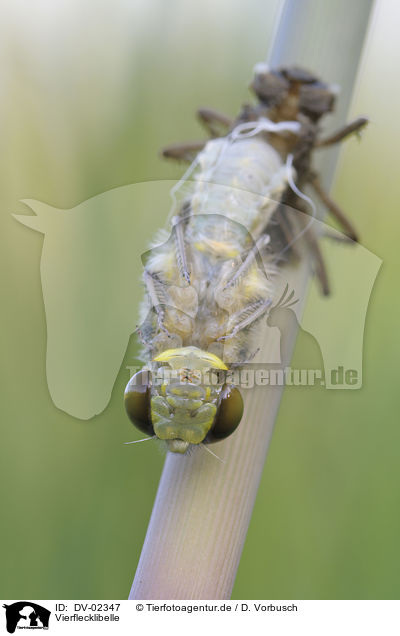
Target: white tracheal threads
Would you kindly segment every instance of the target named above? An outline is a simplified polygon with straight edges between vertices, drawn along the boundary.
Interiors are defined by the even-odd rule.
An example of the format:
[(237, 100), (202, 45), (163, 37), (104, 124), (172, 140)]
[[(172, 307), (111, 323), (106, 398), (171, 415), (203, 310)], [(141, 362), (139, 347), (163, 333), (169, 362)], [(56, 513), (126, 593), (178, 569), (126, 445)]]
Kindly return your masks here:
[(291, 245), (307, 232), (314, 221), (316, 219), (317, 211), (316, 207), (312, 199), (305, 194), (306, 193), (301, 192), (295, 183), (293, 177), (293, 155), (289, 154), (287, 158), (286, 164), (288, 185), (295, 194), (309, 205), (311, 209), (310, 219), (302, 230), (295, 235), (292, 240), (291, 239), (282, 251), (277, 255), (278, 258), (291, 247)]

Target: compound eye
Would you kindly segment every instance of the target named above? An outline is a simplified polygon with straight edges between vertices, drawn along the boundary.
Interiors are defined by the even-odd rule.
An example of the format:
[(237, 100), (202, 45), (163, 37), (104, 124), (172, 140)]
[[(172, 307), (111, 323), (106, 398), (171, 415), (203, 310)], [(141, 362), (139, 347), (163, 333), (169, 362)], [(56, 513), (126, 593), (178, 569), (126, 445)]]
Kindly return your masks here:
[(289, 83), (285, 77), (279, 72), (270, 72), (263, 71), (259, 72), (256, 72), (254, 79), (251, 85), (252, 90), (261, 101), (268, 106), (272, 106), (281, 103), (287, 96), (289, 88), (290, 88)]
[(300, 110), (312, 120), (316, 121), (324, 114), (333, 110), (335, 98), (334, 92), (332, 92), (332, 88), (326, 85), (314, 83), (315, 84), (303, 86), (300, 93)]
[(243, 413), (244, 407), (243, 400), (239, 390), (235, 387), (231, 385), (225, 384), (222, 388), (220, 395), (215, 421), (213, 426), (206, 438), (205, 442), (214, 442), (226, 438), (234, 432), (240, 423)]
[(131, 421), (139, 430), (148, 435), (153, 436), (154, 432), (153, 426), (151, 420), (151, 413), (150, 409), (151, 401), (151, 373), (143, 370), (132, 376), (126, 387), (124, 395), (125, 408), (128, 416)]

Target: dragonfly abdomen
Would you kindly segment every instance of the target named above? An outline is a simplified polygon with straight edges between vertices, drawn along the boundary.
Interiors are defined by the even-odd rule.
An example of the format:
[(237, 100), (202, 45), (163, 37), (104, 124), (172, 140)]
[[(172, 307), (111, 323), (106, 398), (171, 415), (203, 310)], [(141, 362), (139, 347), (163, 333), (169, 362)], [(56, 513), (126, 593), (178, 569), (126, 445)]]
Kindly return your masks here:
[(234, 221), (241, 224), (257, 239), (260, 233), (266, 226), (287, 186), (287, 169), (277, 151), (268, 143), (263, 135), (253, 137), (235, 139), (230, 136), (209, 141), (198, 157), (200, 172), (196, 175), (190, 204), (191, 214), (221, 214)]

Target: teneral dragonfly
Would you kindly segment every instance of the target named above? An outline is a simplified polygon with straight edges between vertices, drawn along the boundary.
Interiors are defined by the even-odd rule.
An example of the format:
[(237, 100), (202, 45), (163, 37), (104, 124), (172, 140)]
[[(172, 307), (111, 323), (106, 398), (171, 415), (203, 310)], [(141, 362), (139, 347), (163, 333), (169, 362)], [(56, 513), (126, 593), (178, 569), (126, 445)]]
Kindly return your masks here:
[(305, 241), (312, 254), (323, 293), (329, 293), (327, 276), (310, 217), (304, 216), (294, 225), (286, 207), (308, 212), (314, 208), (313, 202), (302, 193), (306, 184), (311, 186), (351, 239), (356, 240), (356, 233), (352, 225), (324, 190), (311, 164), (314, 149), (337, 143), (366, 124), (365, 118), (358, 119), (327, 138), (320, 138), (320, 119), (334, 108), (335, 90), (308, 72), (298, 68), (287, 68), (271, 71), (264, 65), (257, 65), (252, 87), (258, 101), (253, 105), (245, 105), (236, 120), (207, 109), (198, 111), (212, 138), (207, 142), (174, 145), (164, 150), (164, 157), (193, 162), (174, 193), (175, 207), (170, 233), (163, 236), (144, 257), (144, 282), (147, 293), (143, 308), (143, 322), (140, 332), (147, 360), (145, 367), (131, 378), (124, 393), (127, 415), (141, 431), (165, 441), (168, 451), (185, 454), (191, 446), (220, 440), (232, 434), (239, 424), (243, 413), (243, 401), (239, 390), (227, 380), (228, 369), (242, 365), (251, 357), (254, 329), (271, 308), (274, 296), (274, 274), (282, 258), (294, 253), (296, 240)]

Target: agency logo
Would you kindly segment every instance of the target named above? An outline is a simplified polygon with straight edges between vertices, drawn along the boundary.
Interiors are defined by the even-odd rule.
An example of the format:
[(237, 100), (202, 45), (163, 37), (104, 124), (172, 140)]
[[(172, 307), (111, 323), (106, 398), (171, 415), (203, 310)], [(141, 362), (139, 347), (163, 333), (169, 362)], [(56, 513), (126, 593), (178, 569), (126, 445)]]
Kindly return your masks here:
[(28, 601), (20, 601), (9, 605), (5, 604), (3, 606), (6, 611), (6, 628), (9, 633), (14, 633), (16, 629), (48, 629), (50, 616), (51, 612), (47, 609), (35, 603)]

